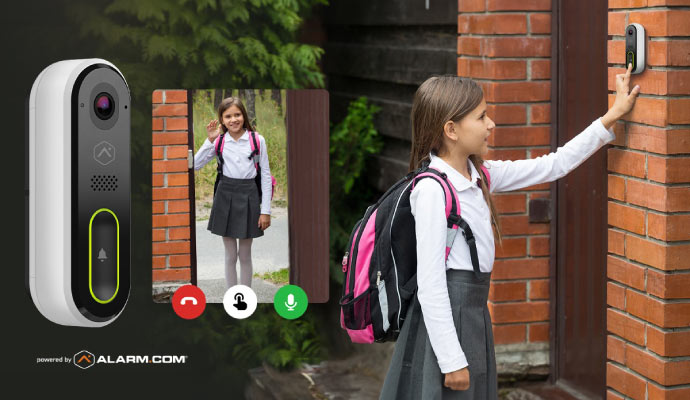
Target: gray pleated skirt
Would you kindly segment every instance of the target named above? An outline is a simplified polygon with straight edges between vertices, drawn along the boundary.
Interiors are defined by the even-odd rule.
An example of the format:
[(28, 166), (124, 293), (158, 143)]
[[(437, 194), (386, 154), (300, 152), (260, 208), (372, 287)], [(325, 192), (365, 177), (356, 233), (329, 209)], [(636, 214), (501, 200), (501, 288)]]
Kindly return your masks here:
[(263, 236), (264, 232), (258, 227), (260, 212), (259, 193), (254, 179), (238, 179), (222, 176), (215, 193), (208, 224), (208, 230), (217, 235), (240, 239), (254, 238)]
[(415, 399), (498, 400), (497, 375), (492, 327), (491, 320), (487, 304), (491, 273), (480, 272), (476, 277), (474, 271), (447, 269), (446, 274), (453, 319), (461, 346), (469, 365), (470, 386), (467, 390), (461, 391), (452, 390), (444, 386), (445, 375), (441, 371), (431, 345), (421, 312), (421, 308), (415, 295), (396, 343), (393, 356), (380, 395), (380, 399)]

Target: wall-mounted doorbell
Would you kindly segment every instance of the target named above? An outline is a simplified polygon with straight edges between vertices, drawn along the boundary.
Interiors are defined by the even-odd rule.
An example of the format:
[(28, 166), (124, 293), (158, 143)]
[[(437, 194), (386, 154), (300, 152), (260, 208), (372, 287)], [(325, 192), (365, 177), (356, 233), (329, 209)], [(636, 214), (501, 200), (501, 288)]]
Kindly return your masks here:
[(646, 59), (646, 40), (644, 27), (638, 23), (631, 23), (626, 28), (626, 45), (625, 49), (626, 53), (626, 68), (627, 70), (627, 65), (632, 63), (632, 74), (638, 74), (644, 71)]
[(44, 69), (34, 81), (27, 103), (27, 128), (25, 172), (26, 240), (26, 284), (35, 305), (47, 319), (62, 325), (100, 327), (112, 322), (123, 310), (128, 299), (130, 283), (130, 93), (124, 77), (114, 65), (103, 59), (58, 61)]

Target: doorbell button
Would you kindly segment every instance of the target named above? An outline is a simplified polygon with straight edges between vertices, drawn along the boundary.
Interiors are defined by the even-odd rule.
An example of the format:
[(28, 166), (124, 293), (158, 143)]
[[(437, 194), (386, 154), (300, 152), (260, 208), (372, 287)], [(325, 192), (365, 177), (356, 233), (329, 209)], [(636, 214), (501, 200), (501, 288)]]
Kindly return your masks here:
[(626, 63), (625, 67), (627, 70), (628, 64), (632, 64), (632, 74), (638, 74), (644, 71), (646, 59), (646, 36), (644, 27), (638, 23), (632, 23), (627, 26), (625, 30), (625, 45)]
[(105, 207), (96, 211), (92, 216), (89, 225), (89, 287), (91, 295), (96, 302), (103, 304), (110, 302), (116, 296), (119, 286), (119, 222), (115, 213)]

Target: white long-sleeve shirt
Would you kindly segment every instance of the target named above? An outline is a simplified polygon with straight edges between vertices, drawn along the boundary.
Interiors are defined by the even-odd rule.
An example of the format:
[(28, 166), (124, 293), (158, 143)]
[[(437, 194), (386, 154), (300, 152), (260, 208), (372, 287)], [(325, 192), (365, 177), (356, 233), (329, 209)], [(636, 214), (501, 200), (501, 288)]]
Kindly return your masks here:
[[(248, 158), (251, 153), (250, 135), (246, 129), (244, 133), (237, 141), (229, 133), (225, 133), (225, 138), (222, 155), (224, 160), (223, 167), (223, 175), (231, 178), (240, 179), (251, 179), (255, 178), (257, 173), (252, 159)], [(266, 144), (264, 137), (257, 133), (260, 148), (259, 163), (261, 170), (261, 185), (262, 191), (261, 214), (271, 214), (271, 199), (272, 183)], [(194, 169), (199, 170), (216, 156), (214, 145), (209, 139), (206, 139), (195, 155), (194, 158)]]
[[(452, 316), (445, 272), (447, 268), (473, 270), (468, 246), (461, 234), (457, 236), (451, 248), (447, 262), (444, 261), (446, 240), (446, 223), (444, 192), (440, 185), (432, 179), (424, 179), (415, 185), (410, 197), (411, 211), (415, 219), (416, 233), (418, 296), (431, 344), (442, 372), (447, 373), (466, 367), (468, 363), (458, 339)], [(512, 161), (485, 160), (484, 165), (489, 171), (491, 183), (490, 192), (501, 192), (514, 190), (559, 179), (577, 167), (600, 148), (616, 138), (612, 129), (606, 129), (598, 118), (582, 132), (552, 153), (532, 159)], [(445, 173), (456, 189), (462, 218), (466, 220), (475, 235), (480, 271), (485, 272), (492, 271), (495, 253), (494, 240), (490, 217), (490, 210), (476, 181), (481, 176), (469, 160), (468, 167), (471, 174), (471, 182), (442, 159), (432, 154), (430, 166)]]

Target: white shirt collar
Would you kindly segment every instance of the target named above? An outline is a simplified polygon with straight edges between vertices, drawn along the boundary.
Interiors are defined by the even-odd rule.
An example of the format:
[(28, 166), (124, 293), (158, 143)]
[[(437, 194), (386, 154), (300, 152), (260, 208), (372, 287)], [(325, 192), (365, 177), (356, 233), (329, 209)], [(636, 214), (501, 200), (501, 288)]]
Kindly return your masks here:
[[(249, 139), (249, 135), (248, 130), (245, 129), (244, 133), (243, 134), (237, 141), (238, 142), (244, 140), (244, 141), (248, 141)], [(234, 138), (228, 133), (230, 132), (226, 132), (226, 136), (227, 134), (229, 139), (234, 141)]]
[(473, 163), (468, 159), (468, 164), (471, 177), (471, 181), (469, 180), (449, 164), (439, 157), (430, 152), (430, 162), (429, 166), (445, 173), (450, 181), (458, 192), (462, 191), (470, 187), (478, 181), (476, 180), (481, 178)]

